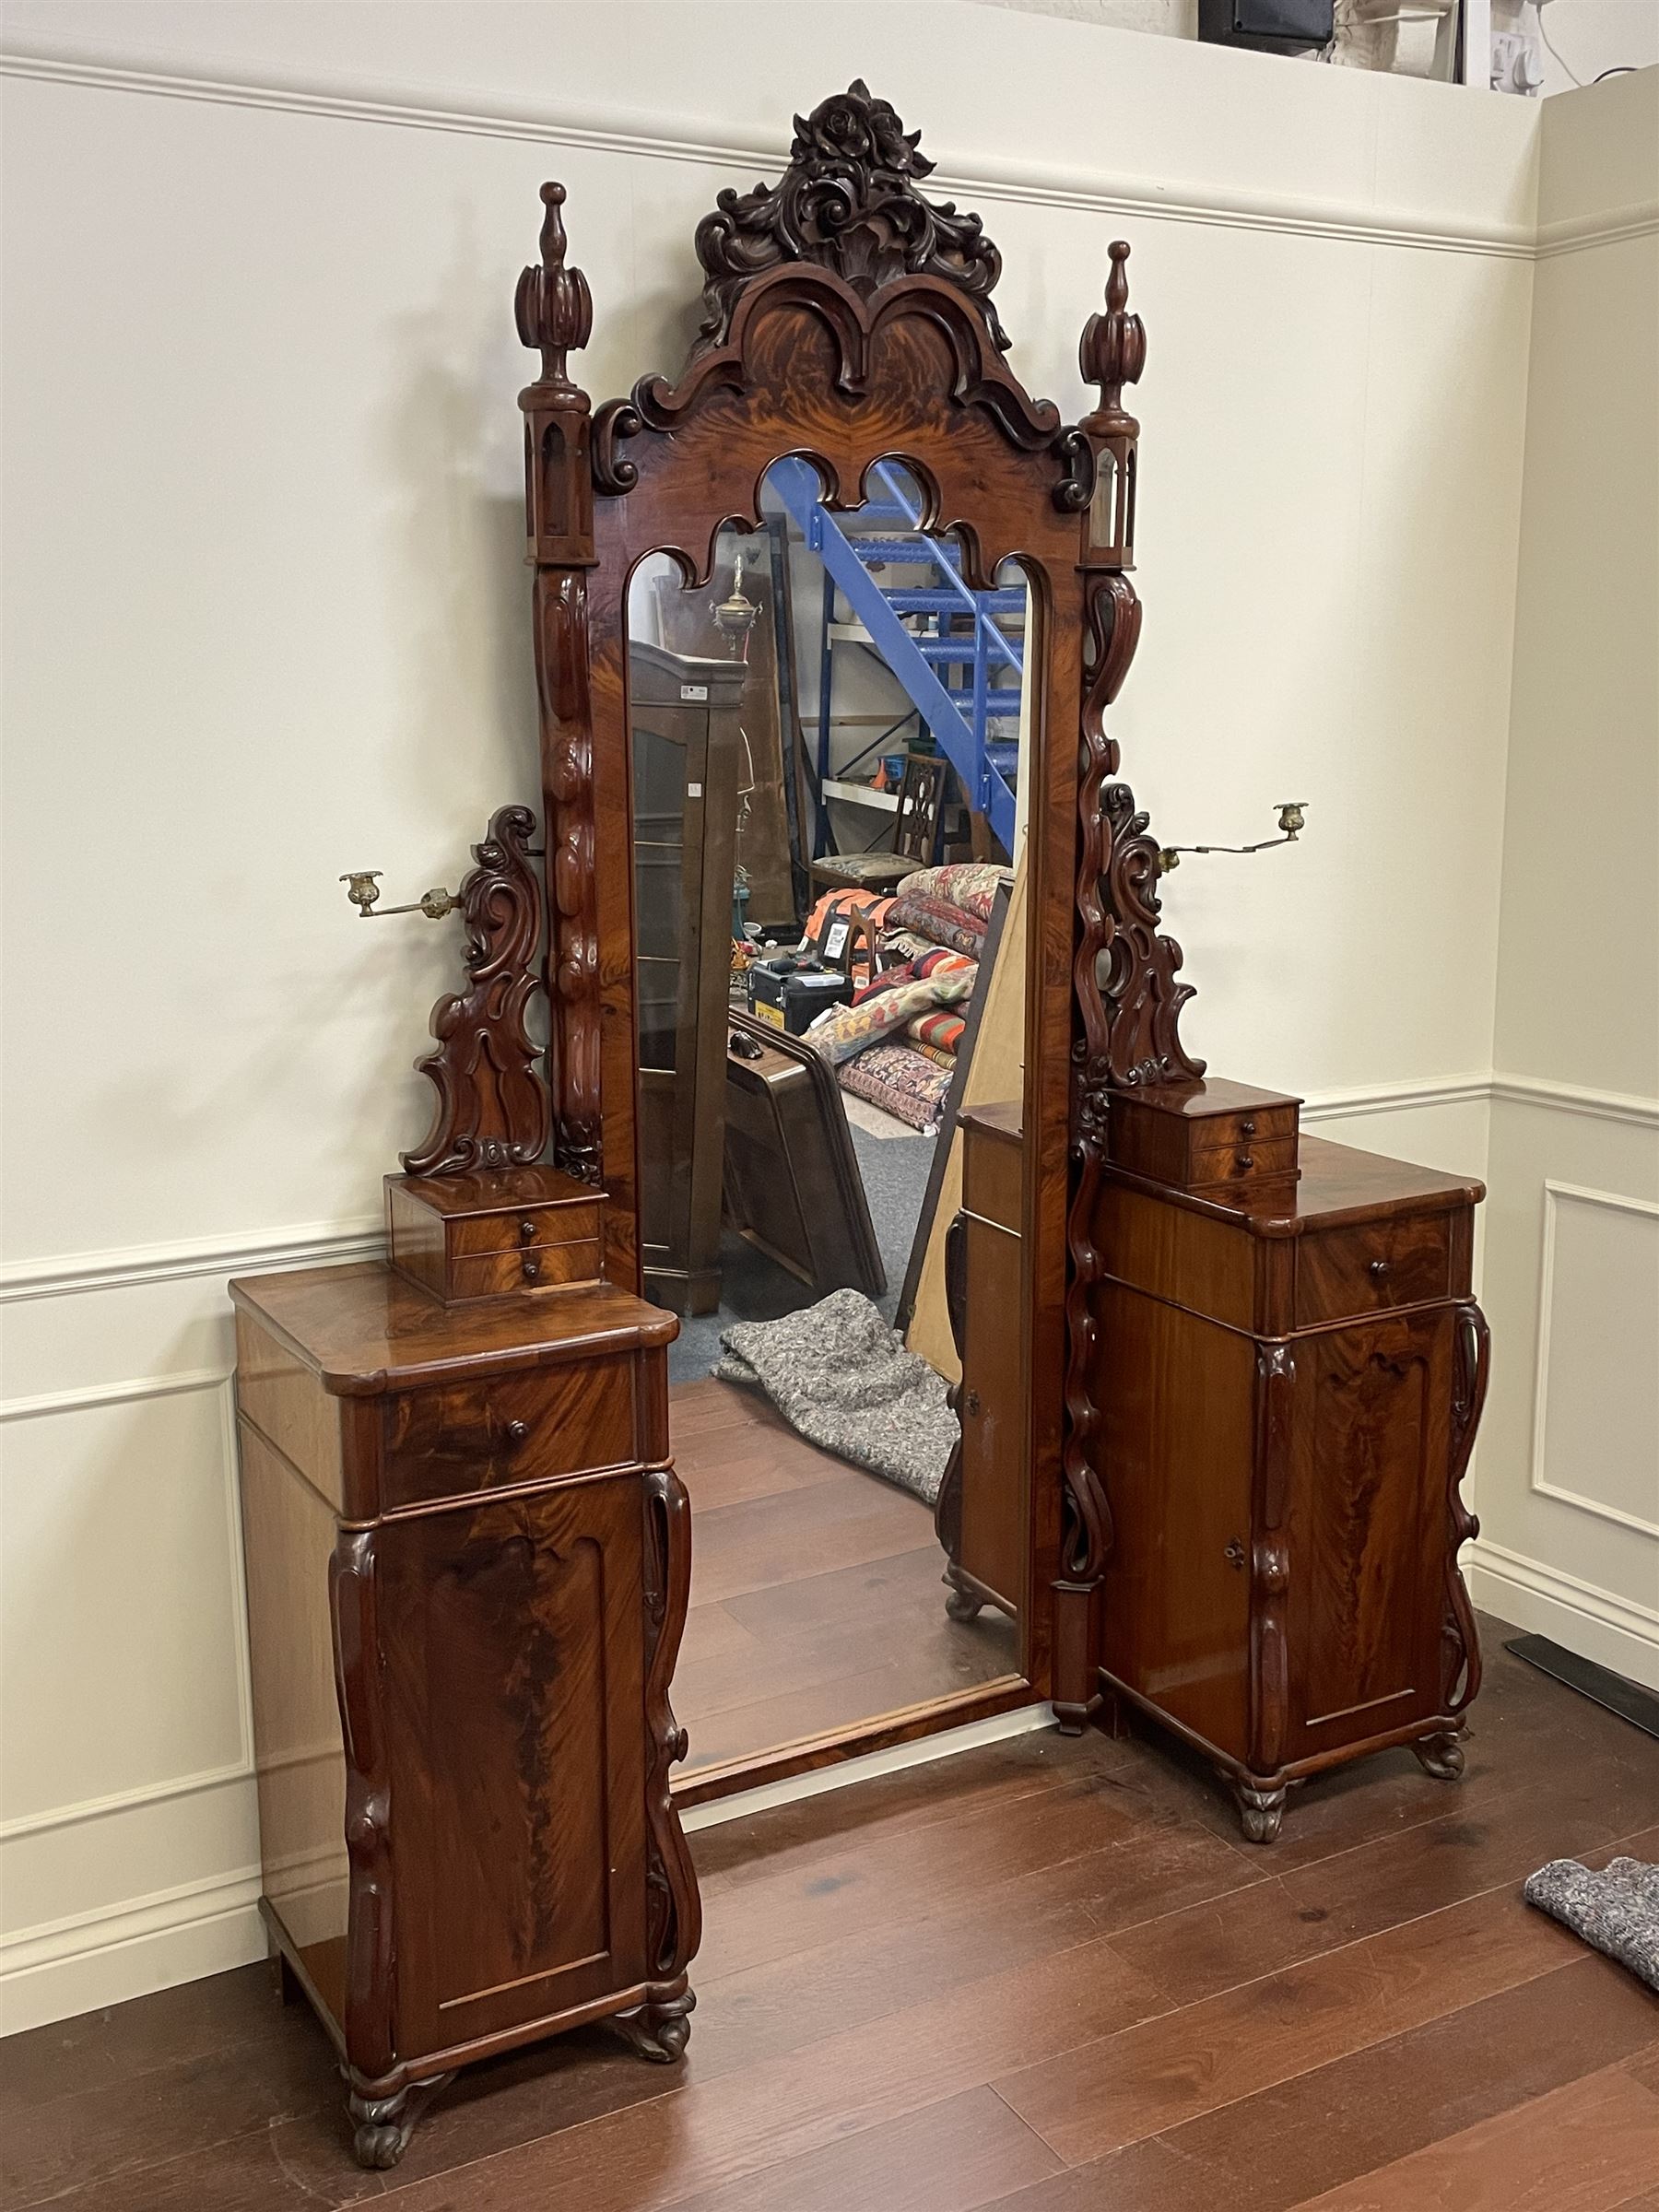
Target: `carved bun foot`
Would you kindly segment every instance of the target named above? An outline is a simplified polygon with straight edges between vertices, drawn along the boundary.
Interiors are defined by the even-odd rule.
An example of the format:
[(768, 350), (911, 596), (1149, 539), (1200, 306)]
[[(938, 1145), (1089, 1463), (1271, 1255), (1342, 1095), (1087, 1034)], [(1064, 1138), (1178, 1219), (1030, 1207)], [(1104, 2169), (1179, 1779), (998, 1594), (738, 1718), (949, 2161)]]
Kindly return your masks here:
[(428, 2102), (453, 2078), (452, 2072), (412, 2085), (390, 2098), (367, 2098), (354, 2091), (347, 2098), (347, 2111), (354, 2126), (353, 2152), (359, 2165), (369, 2171), (394, 2169), (403, 2155), (417, 2123)]
[(1411, 1748), (1424, 1770), (1432, 1777), (1447, 1782), (1461, 1780), (1465, 1771), (1465, 1759), (1460, 1730), (1441, 1730), (1433, 1733), (1413, 1743)]
[(985, 1600), (959, 1579), (959, 1571), (953, 1566), (947, 1569), (943, 1579), (948, 1591), (946, 1605), (947, 1615), (953, 1620), (966, 1622), (973, 1620), (982, 1609)]
[(1234, 1776), (1231, 1783), (1244, 1836), (1249, 1841), (1264, 1845), (1273, 1842), (1279, 1836), (1288, 1792), (1284, 1786), (1265, 1790)]
[(690, 2034), (690, 2014), (696, 2004), (694, 1994), (688, 1988), (677, 1995), (649, 2002), (630, 2012), (616, 2016), (607, 2023), (638, 2055), (654, 2064), (672, 2064), (682, 2058)]

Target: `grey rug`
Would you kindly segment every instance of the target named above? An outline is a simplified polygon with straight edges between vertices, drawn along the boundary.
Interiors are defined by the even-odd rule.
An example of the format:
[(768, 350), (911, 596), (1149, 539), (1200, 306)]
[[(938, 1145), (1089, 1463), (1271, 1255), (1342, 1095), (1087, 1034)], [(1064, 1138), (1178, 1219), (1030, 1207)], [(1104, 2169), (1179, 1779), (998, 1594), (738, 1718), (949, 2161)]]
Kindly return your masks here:
[(959, 1426), (947, 1406), (946, 1382), (917, 1355), (911, 1353), (875, 1305), (860, 1292), (842, 1288), (804, 1311), (773, 1320), (734, 1324), (721, 1333), (724, 1354), (712, 1371), (719, 1379), (760, 1389), (797, 1431), (810, 1441), (890, 1481), (933, 1505)]
[(1616, 1857), (1599, 1873), (1570, 1859), (1553, 1861), (1528, 1878), (1523, 1890), (1526, 1901), (1555, 1917), (1583, 1939), (1625, 1966), (1659, 1992), (1659, 1866), (1627, 1857)]

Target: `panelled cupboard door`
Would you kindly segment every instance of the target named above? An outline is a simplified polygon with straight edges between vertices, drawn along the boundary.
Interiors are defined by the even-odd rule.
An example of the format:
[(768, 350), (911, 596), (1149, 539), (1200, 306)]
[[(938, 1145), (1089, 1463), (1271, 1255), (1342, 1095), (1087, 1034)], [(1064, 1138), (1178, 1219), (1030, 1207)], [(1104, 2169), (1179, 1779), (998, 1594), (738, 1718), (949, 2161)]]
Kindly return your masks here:
[(1287, 1623), (1289, 1678), (1288, 1764), (1439, 1712), (1441, 1697), (1442, 1582), (1427, 1564), (1443, 1559), (1448, 1537), (1448, 1477), (1454, 1310), (1445, 1307), (1296, 1338), (1287, 1549), (1293, 1567)]
[(376, 1535), (382, 1650), (396, 1832), (422, 1838), (398, 1863), (395, 2037), (405, 2059), (571, 2007), (643, 1980), (643, 1949), (642, 1511), (636, 1474), (582, 1481), (384, 1524)]
[(1249, 1754), (1253, 1443), (1259, 1357), (1253, 1338), (1109, 1281), (1096, 1294), (1095, 1312), (1104, 1353), (1100, 1446), (1113, 1524), (1101, 1609), (1101, 1659), (1109, 1673), (1227, 1755), (1242, 1761)]

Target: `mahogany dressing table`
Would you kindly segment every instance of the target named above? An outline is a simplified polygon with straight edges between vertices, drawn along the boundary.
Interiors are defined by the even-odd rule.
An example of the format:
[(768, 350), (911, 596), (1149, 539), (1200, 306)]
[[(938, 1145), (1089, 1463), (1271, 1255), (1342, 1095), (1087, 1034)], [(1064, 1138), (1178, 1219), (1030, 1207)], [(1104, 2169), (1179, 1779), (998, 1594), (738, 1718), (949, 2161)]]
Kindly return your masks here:
[[(754, 531), (771, 463), (806, 456), (830, 506), (855, 508), (877, 461), (902, 462), (976, 593), (1017, 559), (1032, 597), (1024, 1100), (971, 1133), (970, 1202), (1001, 1263), (956, 1284), (965, 1359), (980, 1364), (984, 1297), (998, 1296), (997, 1440), (980, 1432), (975, 1505), (946, 1535), (959, 1609), (987, 1599), (1018, 1613), (1021, 1676), (986, 1688), (984, 1712), (1046, 1698), (1074, 1731), (1122, 1697), (1200, 1746), (1236, 1785), (1248, 1834), (1271, 1839), (1289, 1783), (1374, 1747), (1406, 1742), (1447, 1778), (1479, 1662), (1456, 1548), (1474, 1527), (1457, 1495), (1485, 1386), (1485, 1330), (1468, 1293), (1474, 1184), (1300, 1139), (1297, 1100), (1206, 1079), (1179, 1040), (1181, 948), (1160, 930), (1157, 850), (1105, 725), (1140, 636), (1134, 569), (1138, 427), (1123, 404), (1147, 357), (1120, 242), (1078, 358), (1099, 402), (1073, 424), (1018, 382), (991, 297), (1001, 259), (974, 216), (925, 197), (916, 136), (860, 82), (801, 118), (782, 182), (723, 194), (697, 231), (704, 319), (678, 382), (652, 377), (594, 413), (567, 365), (592, 332), (587, 282), (566, 260), (562, 186), (546, 184), (539, 260), (520, 279), (517, 324), (541, 371), (523, 394), (544, 848), (527, 808), (500, 809), (464, 888), (467, 985), (433, 1011), (435, 1124), (388, 1185), (389, 1263), (263, 1277), (233, 1285), (265, 1916), (288, 1983), (316, 2007), (340, 2054), (363, 2162), (394, 2163), (424, 2095), (465, 2062), (598, 2018), (661, 2060), (685, 2049), (700, 1910), (669, 1780), (685, 1747), (668, 1700), (690, 1581), (687, 1499), (670, 1463), (665, 1351), (677, 1323), (642, 1299), (641, 1009), (627, 580), (644, 553), (664, 550), (702, 588), (723, 528)], [(958, 1699), (901, 1732), (970, 1718)], [(866, 1747), (855, 1730), (799, 1764)]]

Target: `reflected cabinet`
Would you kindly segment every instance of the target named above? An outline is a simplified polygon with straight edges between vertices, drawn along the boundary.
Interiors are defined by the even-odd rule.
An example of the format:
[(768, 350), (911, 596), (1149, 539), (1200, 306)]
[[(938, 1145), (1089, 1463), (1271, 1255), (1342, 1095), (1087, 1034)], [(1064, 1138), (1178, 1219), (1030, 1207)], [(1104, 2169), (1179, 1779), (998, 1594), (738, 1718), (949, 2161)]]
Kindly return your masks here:
[(725, 1071), (737, 817), (744, 739), (738, 718), (746, 665), (678, 655), (635, 640), (629, 659), (641, 1137), (642, 1270), (647, 1295), (677, 1312), (704, 1313), (719, 1304)]

